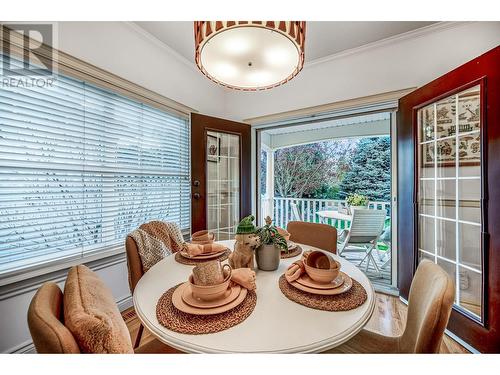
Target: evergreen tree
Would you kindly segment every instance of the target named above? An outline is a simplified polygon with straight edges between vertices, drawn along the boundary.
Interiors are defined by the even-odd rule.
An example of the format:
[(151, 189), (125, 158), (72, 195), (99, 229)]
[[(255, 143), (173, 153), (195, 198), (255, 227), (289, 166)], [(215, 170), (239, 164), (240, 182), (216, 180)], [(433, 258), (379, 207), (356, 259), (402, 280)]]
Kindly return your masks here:
[(351, 162), (350, 169), (345, 175), (340, 185), (340, 191), (346, 195), (354, 193), (365, 195), (372, 201), (390, 201), (391, 187), (391, 148), (390, 137), (379, 137), (375, 138), (365, 138), (360, 140), (358, 144), (357, 150)]

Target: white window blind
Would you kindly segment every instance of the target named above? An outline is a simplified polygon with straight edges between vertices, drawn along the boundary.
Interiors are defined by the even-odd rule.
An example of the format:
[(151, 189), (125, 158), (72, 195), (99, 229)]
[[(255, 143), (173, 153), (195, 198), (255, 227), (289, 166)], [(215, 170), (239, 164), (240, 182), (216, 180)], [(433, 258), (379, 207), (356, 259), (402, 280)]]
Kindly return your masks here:
[[(0, 88), (0, 274), (40, 265), (64, 258), (78, 257), (123, 245), (127, 233), (149, 220), (176, 221), (185, 232), (190, 229), (190, 134), (188, 118), (179, 117), (75, 79), (58, 75), (53, 88)], [(3, 70), (0, 79), (8, 72)]]

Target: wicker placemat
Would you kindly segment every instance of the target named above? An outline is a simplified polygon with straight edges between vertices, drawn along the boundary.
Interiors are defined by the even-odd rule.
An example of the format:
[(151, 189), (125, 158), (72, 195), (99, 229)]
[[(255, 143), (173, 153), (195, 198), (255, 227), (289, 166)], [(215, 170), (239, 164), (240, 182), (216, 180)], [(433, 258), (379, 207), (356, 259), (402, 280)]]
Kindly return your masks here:
[(285, 252), (281, 252), (281, 259), (284, 259), (294, 257), (299, 255), (302, 253), (302, 249), (301, 247), (297, 245), (295, 248), (287, 253)]
[(173, 331), (186, 334), (205, 334), (219, 332), (237, 325), (245, 320), (253, 311), (256, 305), (257, 299), (255, 291), (249, 291), (242, 303), (230, 310), (223, 313), (205, 316), (189, 314), (179, 310), (172, 304), (172, 296), (176, 288), (182, 284), (178, 284), (164, 293), (160, 298), (156, 307), (156, 315), (160, 324)]
[(205, 259), (190, 259), (183, 257), (178, 251), (175, 255), (175, 260), (179, 263), (187, 265), (196, 265), (200, 263), (216, 260), (220, 260), (221, 262), (227, 259), (231, 253), (231, 251), (228, 247), (224, 253), (219, 256), (215, 258)]
[(315, 309), (329, 311), (345, 311), (353, 309), (362, 305), (367, 300), (367, 294), (364, 288), (360, 283), (353, 279), (352, 278), (353, 284), (350, 290), (344, 293), (330, 296), (324, 295), (318, 295), (299, 290), (287, 282), (286, 278), (283, 274), (279, 280), (279, 286), (282, 292), (288, 299), (305, 306)]

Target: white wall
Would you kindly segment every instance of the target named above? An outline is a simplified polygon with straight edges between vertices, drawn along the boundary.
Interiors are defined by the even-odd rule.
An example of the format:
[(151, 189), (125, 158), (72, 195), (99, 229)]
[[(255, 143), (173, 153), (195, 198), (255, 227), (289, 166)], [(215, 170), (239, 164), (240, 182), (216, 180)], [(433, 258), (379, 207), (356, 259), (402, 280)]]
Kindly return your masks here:
[(417, 37), (397, 40), (368, 48), (362, 48), (350, 54), (343, 54), (324, 62), (306, 66), (300, 74), (288, 83), (275, 89), (258, 92), (248, 92), (226, 91), (225, 104), (227, 117), (236, 120), (240, 120), (324, 104), (407, 88), (420, 86), (428, 82), (495, 47), (500, 43), (500, 22), (459, 23), (442, 26), (433, 32), (421, 34)]
[[(120, 22), (59, 22), (58, 27), (58, 48), (67, 53), (183, 104), (205, 114), (223, 117), (224, 90), (203, 76), (194, 66), (179, 58), (173, 53), (136, 29), (131, 24)], [(26, 315), (30, 301), (40, 283), (18, 288), (13, 291), (8, 288), (0, 288), (0, 353), (18, 351), (22, 352), (33, 350), (27, 324)], [(111, 289), (116, 300), (121, 308), (131, 307), (131, 298), (127, 278), (127, 266), (123, 257), (122, 260), (95, 270)], [(57, 276), (54, 280), (62, 286), (63, 277)]]
[(218, 116), (224, 116), (224, 89), (209, 80), (196, 69), (195, 65), (179, 57), (175, 53), (145, 34), (141, 29), (132, 24), (121, 22), (58, 22), (58, 49), (158, 93), (192, 108), (204, 114)]

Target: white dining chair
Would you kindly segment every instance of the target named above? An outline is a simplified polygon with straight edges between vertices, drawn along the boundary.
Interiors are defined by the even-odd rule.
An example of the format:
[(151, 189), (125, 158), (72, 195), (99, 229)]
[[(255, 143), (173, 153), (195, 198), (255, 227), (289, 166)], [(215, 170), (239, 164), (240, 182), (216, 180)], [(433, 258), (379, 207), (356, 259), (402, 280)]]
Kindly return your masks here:
[(364, 252), (366, 254), (358, 265), (361, 266), (367, 260), (366, 269), (367, 272), (371, 261), (378, 275), (380, 270), (372, 254), (383, 231), (386, 217), (386, 210), (360, 209), (353, 209), (351, 225), (349, 229), (345, 229), (341, 234), (341, 243), (338, 248), (338, 254), (341, 255), (345, 252)]
[(290, 204), (292, 212), (292, 220), (295, 221), (303, 221), (302, 217), (300, 213), (296, 203), (292, 202)]

